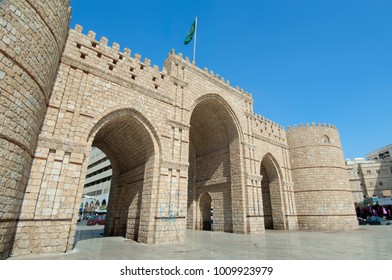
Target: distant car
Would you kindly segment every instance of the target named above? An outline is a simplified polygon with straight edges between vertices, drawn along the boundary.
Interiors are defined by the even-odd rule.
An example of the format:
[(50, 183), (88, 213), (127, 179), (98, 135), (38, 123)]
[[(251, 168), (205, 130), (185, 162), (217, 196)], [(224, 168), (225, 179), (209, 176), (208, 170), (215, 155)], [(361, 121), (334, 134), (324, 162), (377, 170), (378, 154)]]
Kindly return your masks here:
[(106, 220), (106, 215), (97, 215), (95, 216), (91, 216), (87, 221), (87, 225), (104, 225)]
[(85, 214), (83, 218), (83, 219), (87, 220), (94, 215), (91, 214), (89, 213), (87, 214)]
[(391, 220), (387, 220), (377, 216), (373, 216), (371, 217), (367, 217), (367, 219), (366, 220), (369, 225), (391, 225), (392, 223), (392, 221)]

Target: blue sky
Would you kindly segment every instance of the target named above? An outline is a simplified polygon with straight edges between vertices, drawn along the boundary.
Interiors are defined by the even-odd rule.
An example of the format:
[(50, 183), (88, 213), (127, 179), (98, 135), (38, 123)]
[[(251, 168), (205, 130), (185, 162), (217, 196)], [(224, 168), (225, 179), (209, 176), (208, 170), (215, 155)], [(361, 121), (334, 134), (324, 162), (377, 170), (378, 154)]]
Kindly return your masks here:
[(95, 31), (98, 39), (102, 36), (109, 38), (109, 43), (118, 42), (122, 49), (126, 47), (162, 68), (164, 60), (172, 48), (192, 58), (193, 42), (185, 46), (183, 41), (195, 17), (198, 16), (196, 65), (202, 69), (206, 67), (228, 80), (232, 86), (239, 86), (253, 95), (255, 112), (286, 127), (296, 124), (317, 122), (334, 124), (339, 130), (345, 158), (363, 157), (369, 152), (392, 143), (392, 0), (278, 0), (236, 1), (228, 0), (168, 1), (148, 0), (140, 1), (118, 0), (107, 1), (99, 0), (71, 0), (72, 12), (71, 28), (78, 24), (83, 26), (85, 35), (90, 30)]

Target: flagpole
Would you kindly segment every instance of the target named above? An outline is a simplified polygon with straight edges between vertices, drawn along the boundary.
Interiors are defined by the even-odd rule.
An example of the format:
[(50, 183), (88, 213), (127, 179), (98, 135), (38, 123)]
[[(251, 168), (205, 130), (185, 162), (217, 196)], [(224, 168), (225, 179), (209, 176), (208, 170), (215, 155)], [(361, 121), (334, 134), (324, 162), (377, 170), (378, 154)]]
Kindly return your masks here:
[(195, 28), (194, 41), (194, 45), (193, 58), (193, 62), (195, 65), (196, 61), (195, 62), (196, 54), (196, 44), (197, 28), (197, 17), (196, 15), (195, 22)]

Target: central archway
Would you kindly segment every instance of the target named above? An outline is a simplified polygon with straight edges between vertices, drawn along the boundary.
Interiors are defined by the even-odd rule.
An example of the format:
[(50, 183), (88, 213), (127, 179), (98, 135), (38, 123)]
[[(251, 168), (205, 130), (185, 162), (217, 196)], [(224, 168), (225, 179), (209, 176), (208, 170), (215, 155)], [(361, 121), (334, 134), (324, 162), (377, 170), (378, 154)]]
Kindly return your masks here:
[[(228, 104), (220, 97), (212, 94), (203, 97), (196, 102), (190, 118), (189, 166), (188, 183), (188, 210), (187, 229), (201, 229), (198, 221), (203, 220), (198, 215), (198, 205), (201, 205), (200, 199), (202, 198), (201, 194), (208, 193), (214, 197), (214, 231), (237, 232), (244, 232), (244, 218), (240, 217), (243, 213), (241, 197), (241, 172), (239, 128), (237, 124), (235, 115)], [(237, 198), (232, 196), (237, 194)]]
[(155, 205), (154, 194), (157, 190), (153, 188), (155, 179), (154, 175), (158, 172), (157, 164), (159, 157), (159, 148), (153, 132), (152, 127), (144, 117), (135, 111), (128, 109), (124, 109), (112, 113), (106, 116), (96, 125), (92, 136), (93, 138), (92, 145), (97, 147), (105, 153), (112, 163), (112, 178), (109, 196), (107, 220), (104, 231), (106, 236), (121, 236), (141, 242), (149, 243), (153, 241), (153, 226), (152, 213), (156, 207)]

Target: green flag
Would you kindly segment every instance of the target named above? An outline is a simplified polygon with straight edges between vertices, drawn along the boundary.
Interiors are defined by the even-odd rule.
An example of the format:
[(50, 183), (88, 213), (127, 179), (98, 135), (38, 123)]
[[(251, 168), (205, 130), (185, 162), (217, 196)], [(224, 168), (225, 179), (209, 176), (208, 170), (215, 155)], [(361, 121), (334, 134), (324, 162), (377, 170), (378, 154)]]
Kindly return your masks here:
[(192, 41), (193, 37), (195, 32), (196, 20), (195, 20), (190, 29), (184, 41), (184, 44), (187, 45), (188, 43)]

